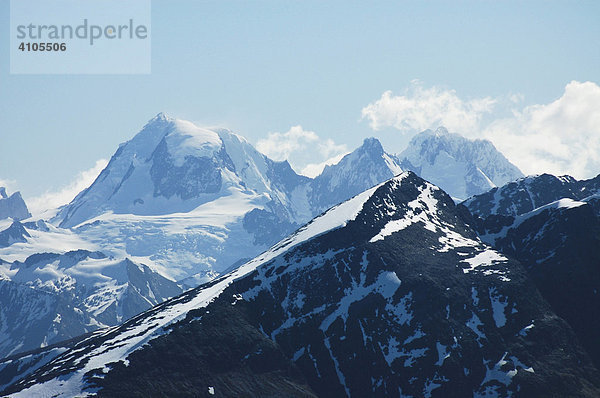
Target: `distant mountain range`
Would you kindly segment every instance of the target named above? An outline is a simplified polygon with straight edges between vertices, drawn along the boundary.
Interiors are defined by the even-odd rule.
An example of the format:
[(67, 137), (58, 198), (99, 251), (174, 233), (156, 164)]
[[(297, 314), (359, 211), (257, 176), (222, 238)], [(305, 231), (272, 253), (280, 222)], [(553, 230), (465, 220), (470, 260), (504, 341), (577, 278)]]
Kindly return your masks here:
[[(470, 141), (441, 129), (419, 133), (400, 157), (386, 153), (378, 140), (371, 138), (335, 165), (327, 166), (320, 175), (312, 179), (296, 174), (287, 162), (274, 162), (261, 154), (243, 138), (226, 129), (202, 129), (190, 123), (160, 114), (153, 119), (131, 140), (122, 145), (93, 184), (59, 212), (53, 222), (64, 228), (72, 228), (87, 240), (149, 264), (153, 269), (174, 280), (189, 278), (199, 282), (208, 271), (221, 272), (241, 259), (254, 256), (328, 208), (405, 170), (411, 170), (429, 177), (456, 198), (464, 198), (522, 176), (516, 167), (511, 164), (487, 141)], [(451, 167), (443, 167), (447, 159), (456, 159)]]
[[(600, 349), (595, 331), (599, 330), (600, 248), (600, 185), (598, 178), (584, 181), (547, 175), (526, 177), (487, 141), (470, 140), (441, 128), (418, 133), (398, 156), (387, 152), (374, 137), (314, 178), (298, 175), (286, 161), (276, 162), (261, 154), (245, 139), (227, 129), (204, 129), (160, 113), (129, 141), (121, 145), (96, 180), (50, 220), (32, 219), (19, 193), (0, 193), (0, 358), (14, 355), (0, 364), (0, 391), (51, 391), (74, 396), (84, 388), (100, 388), (108, 395), (136, 395), (133, 380), (148, 378), (147, 383), (168, 396), (190, 391), (202, 396), (210, 387), (232, 397), (250, 388), (254, 395), (324, 396), (365, 395), (408, 396), (507, 396), (525, 391), (530, 395), (595, 396), (599, 388)], [(155, 361), (178, 349), (171, 362)], [(190, 384), (186, 371), (202, 374)], [(148, 365), (159, 373), (143, 373)], [(39, 349), (23, 357), (20, 352)]]
[(408, 146), (399, 156), (401, 160), (401, 166), (406, 170), (412, 170), (423, 178), (439, 186), (456, 199), (466, 199), (474, 195), (485, 192), (492, 188), (506, 184), (523, 176), (520, 170), (506, 159), (494, 146), (489, 140), (470, 140), (454, 133), (449, 133), (445, 128), (441, 127), (434, 131), (427, 130), (413, 137)]
[[(0, 234), (0, 240), (7, 231), (22, 234), (20, 239), (5, 249), (5, 257), (12, 261), (0, 260), (0, 352), (2, 356), (54, 343), (109, 325), (115, 325), (167, 299), (183, 292), (182, 288), (174, 282), (151, 270), (147, 266), (124, 259), (109, 257), (102, 252), (79, 249), (56, 254), (53, 243), (59, 245), (62, 239), (68, 239), (73, 236), (47, 225), (47, 232), (39, 229), (43, 222), (32, 224), (15, 222), (9, 228)], [(31, 254), (19, 252), (19, 246), (35, 246), (39, 239), (51, 247), (38, 247), (42, 252)]]
[(119, 326), (0, 363), (0, 380), (13, 397), (47, 394), (65, 396), (98, 392), (100, 396), (161, 395), (284, 396), (311, 397), (374, 396), (405, 397), (524, 396), (531, 397), (564, 396), (596, 397), (600, 392), (600, 375), (570, 327), (540, 295), (524, 266), (481, 242), (469, 223), (474, 222), (464, 206), (457, 206), (445, 192), (408, 171), (363, 192), (324, 213), (264, 253), (228, 274), (157, 306)]

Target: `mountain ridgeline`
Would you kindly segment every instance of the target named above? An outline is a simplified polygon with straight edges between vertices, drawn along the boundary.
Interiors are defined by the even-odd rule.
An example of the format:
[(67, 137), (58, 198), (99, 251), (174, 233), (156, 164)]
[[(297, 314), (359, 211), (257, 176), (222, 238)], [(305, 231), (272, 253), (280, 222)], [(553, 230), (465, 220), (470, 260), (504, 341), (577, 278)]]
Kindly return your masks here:
[[(51, 344), (101, 327), (115, 325), (165, 299), (203, 283), (261, 253), (311, 219), (337, 204), (399, 174), (410, 163), (386, 152), (377, 139), (370, 138), (336, 164), (328, 166), (314, 180), (297, 174), (286, 161), (276, 162), (261, 154), (244, 138), (228, 130), (199, 128), (192, 123), (160, 114), (151, 120), (130, 140), (120, 145), (108, 164), (92, 184), (67, 205), (61, 208), (50, 222), (35, 220), (19, 222), (30, 215), (18, 193), (8, 197), (2, 189), (0, 206), (12, 220), (0, 221), (0, 280), (19, 297), (30, 297), (40, 305), (22, 306), (17, 299), (5, 303), (0, 321), (0, 357)], [(440, 129), (434, 134), (445, 157), (457, 156), (457, 162), (465, 162), (464, 156), (457, 152), (456, 137)], [(413, 155), (409, 159), (421, 168), (432, 159), (430, 150), (420, 163)], [(457, 181), (447, 181), (449, 186), (464, 185), (465, 175), (454, 174)], [(424, 132), (413, 140), (412, 147), (422, 141), (419, 136), (430, 136), (432, 132)], [(484, 152), (467, 161), (486, 156)], [(20, 335), (22, 328), (31, 332)]]
[(197, 273), (221, 272), (243, 259), (250, 259), (328, 208), (402, 172), (393, 156), (385, 153), (378, 140), (370, 139), (336, 165), (326, 167), (321, 175), (314, 179), (296, 174), (287, 161), (276, 162), (261, 154), (242, 137), (226, 129), (202, 129), (188, 122), (159, 115), (153, 119), (131, 140), (121, 145), (108, 164), (92, 185), (61, 210), (53, 221), (64, 228), (71, 228), (87, 240), (124, 251), (132, 258), (147, 262), (150, 256), (152, 265), (174, 280), (198, 280)]
[(12, 397), (49, 393), (59, 397), (89, 392), (102, 396), (145, 396), (149, 395), (214, 396), (375, 396), (404, 397), (525, 396), (532, 397), (565, 396), (596, 397), (600, 392), (600, 376), (569, 325), (552, 310), (529, 278), (527, 268), (481, 242), (470, 224), (473, 219), (442, 190), (408, 171), (335, 206), (265, 252), (233, 272), (157, 306), (112, 329), (0, 363), (0, 381)]
[(600, 341), (597, 336), (600, 329), (600, 176), (587, 180), (577, 180), (569, 176), (556, 177), (547, 174), (523, 178), (469, 199), (464, 203), (475, 217), (472, 223), (483, 240), (507, 255), (517, 259), (526, 266), (530, 276), (544, 297), (551, 305), (554, 311), (568, 322), (576, 333), (580, 341), (590, 354), (596, 366), (600, 368)]
[[(221, 272), (240, 260), (253, 257), (327, 209), (406, 170), (412, 170), (446, 190), (456, 199), (468, 197), (522, 176), (519, 170), (502, 156), (489, 141), (471, 141), (440, 128), (434, 132), (428, 130), (414, 137), (407, 149), (399, 157), (385, 152), (379, 141), (373, 138), (366, 139), (363, 145), (334, 165), (326, 166), (322, 173), (313, 179), (296, 174), (287, 161), (275, 162), (260, 153), (242, 137), (226, 129), (203, 129), (189, 122), (158, 114), (131, 140), (122, 144), (93, 184), (59, 212), (54, 222), (65, 228), (74, 228), (87, 239), (101, 245), (116, 245), (133, 258), (139, 257), (147, 261), (150, 255), (156, 268), (161, 268), (172, 279), (181, 280), (211, 271)], [(105, 240), (106, 230), (125, 233), (126, 238), (115, 241), (113, 234)], [(186, 223), (182, 229), (173, 226), (174, 221)], [(173, 263), (182, 263), (181, 267), (173, 268)]]
[(270, 396), (511, 397), (600, 397), (600, 345), (596, 336), (600, 326), (600, 177), (585, 181), (548, 175), (526, 177), (487, 141), (466, 139), (443, 128), (418, 133), (400, 155), (388, 154), (374, 137), (314, 178), (298, 175), (286, 161), (275, 162), (257, 151), (246, 139), (226, 129), (202, 127), (160, 113), (129, 141), (121, 145), (95, 181), (48, 221), (32, 219), (21, 197), (0, 192), (0, 302), (0, 359), (0, 392), (14, 397), (43, 395), (60, 396)]

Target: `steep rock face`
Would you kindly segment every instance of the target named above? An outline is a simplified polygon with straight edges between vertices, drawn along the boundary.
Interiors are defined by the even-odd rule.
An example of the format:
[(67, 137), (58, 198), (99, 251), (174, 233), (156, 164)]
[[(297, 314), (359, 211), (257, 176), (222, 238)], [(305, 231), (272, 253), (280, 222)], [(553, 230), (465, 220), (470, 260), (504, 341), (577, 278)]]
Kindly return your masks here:
[(11, 280), (45, 291), (59, 295), (93, 316), (101, 325), (114, 325), (159, 303), (170, 297), (180, 294), (182, 290), (175, 283), (150, 270), (147, 266), (135, 264), (129, 259), (121, 260), (109, 258), (101, 252), (90, 252), (86, 250), (77, 250), (62, 254), (50, 253), (41, 253), (30, 256), (22, 263), (17, 261), (11, 264)]
[[(464, 220), (469, 218), (444, 192), (411, 173), (404, 173), (327, 211), (266, 252), (227, 275), (155, 307), (120, 326), (84, 338), (46, 364), (29, 371), (23, 366), (21, 379), (5, 390), (17, 397), (48, 391), (58, 396), (90, 391), (117, 395), (133, 391), (131, 381), (151, 368), (170, 371), (151, 371), (153, 382), (168, 396), (187, 384), (196, 392), (211, 387), (225, 396), (234, 396), (242, 384), (250, 385), (253, 392), (263, 391), (270, 385), (293, 387), (299, 397), (311, 391), (303, 387), (302, 378), (318, 396), (560, 396), (597, 396), (600, 392), (600, 377), (567, 324), (553, 313), (528, 278), (523, 267), (483, 244)], [(272, 358), (273, 367), (248, 373), (246, 369), (270, 362), (265, 357)], [(24, 363), (18, 358), (0, 364), (0, 374), (15, 362)], [(232, 328), (236, 325), (247, 329), (242, 340)], [(211, 353), (221, 353), (230, 360), (223, 364)], [(172, 346), (169, 360), (164, 364), (163, 354)], [(228, 317), (221, 333), (221, 313)], [(198, 382), (184, 369), (193, 368)], [(198, 355), (189, 355), (183, 347), (190, 347)], [(182, 371), (172, 372), (177, 361)], [(292, 376), (297, 368), (303, 378)], [(211, 344), (204, 337), (214, 336)]]
[(165, 139), (162, 140), (152, 155), (153, 162), (149, 172), (154, 185), (153, 195), (157, 197), (162, 196), (169, 199), (175, 195), (184, 200), (188, 200), (204, 194), (213, 194), (219, 192), (222, 186), (221, 169), (232, 171), (233, 167), (231, 160), (223, 148), (210, 157), (199, 157), (187, 156), (180, 166), (176, 165), (175, 161), (170, 157)]
[[(526, 266), (529, 274), (544, 297), (550, 304), (553, 310), (570, 324), (597, 367), (600, 367), (600, 342), (598, 338), (600, 327), (600, 221), (596, 198), (593, 197), (584, 201), (577, 201), (566, 198), (555, 201), (518, 216), (497, 215), (493, 214), (484, 219), (474, 220), (482, 238), (507, 255), (517, 259)], [(533, 191), (532, 197), (536, 200), (543, 198), (552, 198), (561, 192), (552, 191), (553, 184), (548, 184), (549, 191)], [(577, 195), (578, 190), (565, 190), (573, 196)], [(520, 208), (517, 203), (512, 209)], [(547, 180), (556, 181), (547, 177), (542, 177)]]
[[(271, 199), (286, 203), (286, 188), (292, 188), (304, 179), (294, 174), (286, 173), (285, 166), (279, 166), (256, 151), (245, 139), (225, 129), (204, 129), (186, 121), (171, 118), (160, 113), (153, 119), (131, 140), (121, 145), (107, 166), (90, 187), (81, 193), (58, 214), (61, 227), (71, 227), (109, 211), (119, 214), (154, 215), (188, 212), (219, 197), (230, 195), (230, 190), (253, 191), (259, 194), (270, 193)], [(281, 170), (283, 175), (278, 176), (279, 184), (271, 182), (267, 175), (277, 174)]]
[(136, 261), (146, 263), (154, 270), (173, 280), (208, 281), (204, 276), (220, 273), (243, 258), (252, 258), (315, 216), (359, 193), (398, 174), (404, 169), (410, 169), (450, 190), (455, 198), (483, 190), (521, 174), (486, 141), (471, 141), (441, 129), (435, 132), (425, 132), (415, 137), (401, 160), (385, 152), (377, 138), (368, 138), (361, 146), (334, 165), (327, 166), (317, 178), (311, 179), (296, 174), (287, 162), (275, 162), (261, 154), (243, 138), (226, 129), (197, 127), (192, 123), (158, 114), (131, 140), (121, 145), (94, 183), (60, 211), (55, 221), (65, 228), (72, 228), (83, 238), (101, 248), (110, 255), (129, 257)]
[(442, 188), (454, 198), (465, 199), (473, 195), (485, 192), (495, 186), (499, 186), (523, 176), (519, 169), (511, 163), (487, 140), (470, 140), (457, 134), (449, 133), (445, 128), (441, 127), (435, 131), (427, 130), (412, 138), (407, 149), (398, 155), (403, 168), (414, 172)]
[(4, 187), (0, 187), (0, 219), (11, 218), (14, 220), (18, 221), (29, 218), (31, 216), (24, 201), (21, 196), (20, 192), (16, 192), (9, 196), (6, 194), (6, 190)]
[[(280, 256), (237, 283), (235, 292), (251, 303), (259, 328), (277, 342), (305, 373), (311, 385), (322, 396), (366, 396), (372, 394), (386, 396), (427, 396), (433, 393), (443, 396), (467, 396), (494, 393), (504, 396), (519, 391), (527, 396), (543, 396), (562, 383), (560, 374), (565, 365), (553, 357), (564, 349), (571, 353), (564, 358), (572, 372), (577, 372), (579, 358), (585, 357), (581, 349), (571, 345), (572, 332), (552, 313), (527, 278), (523, 269), (480, 243), (461, 220), (448, 196), (410, 174), (396, 186), (391, 183), (380, 188), (364, 205), (358, 216), (341, 229), (333, 231)], [(527, 347), (529, 339), (536, 342), (537, 348)]]
[[(100, 390), (98, 396), (102, 397), (123, 396), (140, 397), (160, 395), (169, 396), (210, 396), (209, 387), (215, 396), (236, 397), (242, 396), (271, 397), (316, 397), (300, 370), (289, 360), (278, 345), (271, 340), (252, 324), (241, 307), (231, 305), (231, 300), (220, 300), (212, 305), (210, 311), (191, 311), (188, 316), (196, 316), (196, 321), (174, 328), (171, 333), (151, 342), (151, 349), (134, 352), (129, 358), (128, 367), (118, 362), (108, 375), (97, 373), (90, 374), (90, 380)], [(155, 366), (158, 360), (162, 366)]]
[(384, 151), (377, 139), (367, 139), (360, 147), (337, 164), (326, 168), (322, 175), (313, 180), (295, 173), (287, 161), (275, 162), (256, 151), (245, 139), (225, 129), (202, 129), (188, 122), (158, 114), (133, 139), (122, 145), (92, 185), (61, 210), (56, 220), (63, 227), (70, 227), (82, 238), (100, 247), (110, 255), (130, 257), (137, 261), (148, 263), (152, 269), (174, 280), (209, 280), (202, 275), (212, 275), (223, 271), (243, 258), (251, 258), (293, 231), (316, 215), (356, 194), (401, 172), (396, 159)]
[[(103, 325), (114, 325), (182, 291), (165, 277), (159, 282), (169, 288), (153, 286), (153, 281), (162, 275), (179, 282), (185, 288), (195, 287), (216, 277), (220, 271), (237, 266), (270, 246), (331, 205), (394, 175), (388, 166), (393, 164), (376, 139), (369, 140), (342, 163), (345, 173), (330, 173), (329, 195), (324, 192), (324, 205), (316, 203), (311, 209), (308, 193), (313, 181), (294, 172), (288, 162), (275, 162), (260, 154), (243, 138), (225, 129), (205, 129), (160, 114), (152, 120), (131, 140), (120, 147), (93, 184), (60, 212), (57, 220), (70, 229), (58, 228), (41, 220), (10, 226), (0, 233), (0, 245), (7, 248), (0, 253), (6, 264), (0, 271), (5, 278), (47, 293), (60, 294), (89, 318), (84, 324), (75, 319), (72, 329), (91, 330)], [(143, 264), (144, 277), (136, 284), (138, 269), (129, 259)], [(19, 350), (38, 348), (43, 340), (33, 339)], [(354, 183), (351, 190), (341, 190), (352, 173)], [(67, 267), (65, 258), (73, 257), (79, 252), (82, 256)], [(41, 263), (31, 265), (36, 258)], [(67, 334), (56, 338), (73, 337)], [(357, 174), (353, 170), (366, 171)]]

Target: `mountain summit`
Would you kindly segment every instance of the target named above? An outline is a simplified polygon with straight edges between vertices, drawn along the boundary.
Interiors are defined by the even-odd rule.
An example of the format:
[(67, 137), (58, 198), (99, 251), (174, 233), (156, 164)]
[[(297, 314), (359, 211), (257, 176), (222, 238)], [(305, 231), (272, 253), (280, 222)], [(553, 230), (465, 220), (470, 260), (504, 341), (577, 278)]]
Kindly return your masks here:
[(8, 196), (6, 192), (6, 188), (0, 186), (0, 220), (7, 218), (11, 218), (16, 221), (22, 220), (31, 217), (31, 216), (25, 203), (21, 196), (20, 192), (16, 192), (9, 196)]
[(64, 228), (72, 228), (85, 239), (122, 255), (130, 256), (151, 265), (153, 269), (174, 280), (181, 280), (192, 277), (188, 283), (194, 286), (205, 280), (210, 273), (220, 272), (243, 258), (249, 258), (264, 250), (313, 216), (304, 203), (291, 199), (310, 180), (294, 172), (287, 161), (275, 162), (257, 151), (246, 139), (226, 129), (199, 127), (190, 122), (169, 117), (161, 113), (148, 122), (130, 141), (120, 145), (108, 164), (90, 187), (83, 191), (69, 204), (61, 210), (55, 220)]
[(151, 395), (177, 396), (184, 394), (205, 396), (208, 390), (220, 395), (361, 397), (484, 396), (599, 396), (598, 374), (566, 323), (554, 314), (527, 277), (525, 268), (482, 243), (463, 218), (463, 212), (445, 192), (408, 171), (332, 208), (268, 250), (231, 273), (166, 302), (117, 327), (82, 338), (73, 343), (0, 362), (0, 375), (11, 374), (5, 392), (19, 398), (50, 390), (56, 397), (91, 392), (106, 396)]
[(199, 127), (190, 122), (169, 117), (161, 113), (152, 119), (128, 142), (121, 144), (106, 167), (92, 184), (59, 212), (55, 220), (62, 228), (72, 228), (86, 240), (117, 253), (145, 263), (158, 272), (174, 280), (190, 279), (185, 285), (193, 286), (209, 279), (205, 276), (212, 272), (220, 272), (263, 251), (313, 217), (353, 196), (406, 170), (411, 170), (441, 186), (455, 198), (463, 198), (520, 175), (519, 171), (512, 165), (487, 141), (471, 141), (442, 128), (417, 135), (399, 158), (386, 152), (376, 138), (366, 138), (361, 146), (334, 165), (326, 166), (322, 173), (313, 179), (296, 174), (287, 161), (275, 162), (259, 152), (244, 138), (226, 129)]
[[(84, 221), (109, 211), (119, 214), (154, 215), (188, 212), (207, 202), (237, 193), (245, 194), (252, 191), (258, 194), (264, 194), (277, 202), (286, 202), (287, 188), (302, 182), (304, 178), (284, 170), (288, 162), (277, 164), (258, 152), (242, 137), (226, 129), (209, 129), (201, 128), (187, 121), (171, 118), (161, 113), (154, 118), (131, 140), (121, 145), (108, 164), (91, 186), (78, 195), (58, 216), (62, 227), (72, 227)], [(284, 174), (290, 181), (268, 178), (275, 174)]]
[(423, 131), (412, 138), (408, 146), (398, 157), (403, 168), (412, 171), (439, 186), (456, 199), (465, 199), (471, 196), (482, 193), (496, 186), (500, 186), (524, 176), (520, 170), (506, 159), (494, 146), (489, 140), (471, 140), (457, 134), (448, 132), (443, 126), (434, 131), (430, 130)]
[(517, 259), (526, 266), (530, 276), (555, 312), (570, 324), (582, 345), (587, 349), (596, 365), (600, 369), (600, 341), (597, 334), (600, 329), (600, 300), (597, 295), (600, 290), (600, 176), (591, 179), (579, 181), (569, 176), (556, 176), (544, 174), (520, 179), (471, 198), (463, 203), (470, 211), (474, 218), (473, 225), (477, 228), (481, 238), (508, 256)]
[[(227, 129), (202, 127), (160, 113), (153, 118), (130, 140), (120, 145), (105, 168), (91, 185), (60, 211), (50, 225), (40, 221), (21, 224), (7, 220), (0, 222), (0, 276), (12, 290), (28, 285), (36, 291), (36, 301), (44, 301), (49, 293), (69, 296), (67, 301), (86, 315), (78, 317), (57, 305), (48, 307), (47, 312), (35, 314), (35, 306), (24, 307), (23, 318), (33, 320), (27, 327), (47, 330), (22, 340), (17, 328), (0, 337), (0, 351), (28, 350), (105, 325), (111, 326), (176, 293), (175, 282), (184, 289), (198, 286), (258, 255), (317, 215), (382, 182), (392, 178), (413, 165), (386, 152), (377, 138), (366, 138), (361, 146), (334, 165), (327, 166), (320, 175), (313, 179), (296, 174), (287, 161), (277, 162), (260, 153), (244, 138)], [(428, 149), (424, 142), (421, 146), (424, 160), (431, 158), (438, 167), (440, 155), (457, 152), (456, 144), (436, 144), (437, 140), (453, 136), (442, 130), (429, 133), (437, 147)], [(468, 179), (461, 168), (454, 177), (445, 179), (443, 188), (451, 189), (456, 181), (463, 186)], [(11, 317), (21, 306), (17, 303), (5, 307), (5, 315)], [(79, 271), (94, 263), (94, 278)], [(22, 265), (41, 257), (50, 259), (30, 267)], [(103, 258), (91, 259), (75, 253), (96, 253)], [(0, 205), (11, 200), (0, 190)], [(54, 319), (64, 319), (54, 334)], [(13, 218), (29, 216), (12, 212)], [(434, 170), (424, 166), (416, 172)], [(53, 278), (45, 276), (54, 267)]]
[(375, 138), (367, 138), (360, 147), (344, 157), (336, 164), (326, 166), (321, 174), (310, 183), (310, 206), (315, 209), (314, 214), (318, 214), (339, 203), (373, 186), (389, 179), (402, 172), (402, 169), (394, 156), (385, 152), (379, 140)]
[(199, 127), (190, 122), (172, 118), (161, 113), (148, 122), (130, 141), (120, 145), (108, 164), (90, 187), (83, 191), (69, 204), (61, 209), (54, 221), (64, 228), (71, 228), (81, 237), (110, 251), (145, 263), (158, 272), (191, 287), (208, 280), (211, 276), (258, 254), (321, 212), (401, 172), (397, 159), (385, 152), (377, 138), (366, 139), (362, 146), (346, 156), (337, 164), (326, 167), (320, 176), (313, 179), (296, 174), (287, 161), (277, 162), (260, 153), (244, 138), (226, 129)]

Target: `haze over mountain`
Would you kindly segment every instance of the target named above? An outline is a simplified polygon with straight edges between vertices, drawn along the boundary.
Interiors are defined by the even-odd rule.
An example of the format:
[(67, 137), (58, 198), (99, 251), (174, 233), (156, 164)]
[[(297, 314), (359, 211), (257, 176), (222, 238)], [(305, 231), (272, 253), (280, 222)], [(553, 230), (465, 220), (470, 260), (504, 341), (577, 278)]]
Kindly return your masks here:
[(142, 265), (125, 258), (110, 257), (100, 251), (91, 251), (90, 245), (80, 241), (70, 242), (75, 247), (79, 242), (84, 248), (69, 250), (64, 240), (74, 239), (73, 234), (42, 222), (34, 223), (14, 223), (8, 229), (0, 233), (0, 237), (17, 226), (24, 231), (23, 239), (15, 242), (3, 249), (0, 258), (0, 357), (52, 344), (103, 327), (117, 324), (183, 291), (177, 284)]
[[(254, 149), (245, 139), (226, 129), (205, 129), (160, 113), (129, 141), (121, 145), (96, 180), (50, 220), (26, 219), (22, 211), (0, 222), (0, 357), (14, 355), (0, 363), (0, 385), (13, 392), (73, 395), (100, 388), (100, 395), (208, 393), (208, 388), (233, 397), (248, 390), (257, 395), (318, 396), (363, 396), (375, 393), (387, 396), (505, 396), (524, 393), (528, 396), (564, 395), (596, 396), (600, 387), (595, 319), (600, 319), (597, 240), (600, 229), (600, 185), (596, 179), (584, 181), (548, 175), (525, 177), (487, 141), (471, 141), (441, 129), (419, 133), (401, 155), (388, 154), (374, 137), (314, 178), (298, 175), (286, 161), (275, 162)], [(413, 173), (402, 170), (414, 170), (440, 182), (451, 195)], [(457, 206), (453, 203), (472, 192), (479, 194)]]
[[(159, 113), (131, 140), (121, 145), (109, 163), (91, 186), (83, 191), (50, 222), (35, 220), (21, 223), (8, 220), (0, 223), (0, 277), (8, 290), (14, 291), (3, 307), (0, 322), (0, 356), (51, 344), (108, 325), (114, 325), (181, 291), (213, 279), (219, 272), (263, 251), (320, 212), (400, 171), (394, 164), (392, 170), (383, 170), (378, 166), (391, 164), (378, 141), (372, 138), (337, 165), (331, 167), (315, 182), (294, 172), (287, 162), (274, 162), (258, 152), (242, 137), (223, 129), (207, 130)], [(349, 186), (345, 180), (352, 175), (355, 181)]]

